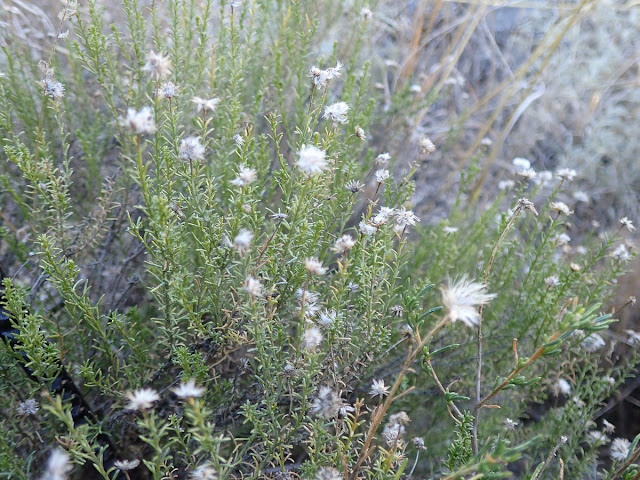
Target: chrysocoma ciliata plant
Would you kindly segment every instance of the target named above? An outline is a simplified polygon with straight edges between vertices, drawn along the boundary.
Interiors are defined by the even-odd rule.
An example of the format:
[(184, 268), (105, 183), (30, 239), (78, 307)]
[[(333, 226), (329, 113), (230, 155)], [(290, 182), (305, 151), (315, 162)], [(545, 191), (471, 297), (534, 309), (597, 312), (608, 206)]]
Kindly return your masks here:
[[(634, 224), (624, 217), (617, 232), (584, 238), (584, 246), (571, 246), (567, 220), (579, 199), (566, 194), (576, 171), (536, 172), (522, 158), (514, 161), (513, 178), (503, 179), (491, 203), (479, 206), (472, 188), (481, 172), (482, 148), (461, 176), (459, 191), (447, 220), (420, 219), (411, 208), (415, 172), (427, 168), (438, 147), (426, 136), (415, 140), (415, 157), (398, 164), (383, 146), (392, 132), (377, 129), (402, 111), (383, 107), (372, 86), (372, 67), (362, 55), (376, 6), (357, 2), (169, 0), (163, 3), (125, 0), (118, 4), (64, 0), (53, 39), (42, 56), (19, 42), (7, 42), (0, 81), (2, 252), (5, 265), (0, 395), (3, 400), (0, 473), (4, 478), (183, 478), (206, 479), (246, 478), (373, 479), (430, 478), (589, 478), (595, 470), (604, 478), (635, 478), (640, 450), (626, 438), (610, 439), (613, 425), (600, 419), (597, 408), (631, 372), (638, 358), (614, 356), (614, 340), (637, 344), (640, 334), (618, 339), (607, 328), (616, 318), (602, 306), (631, 255), (626, 239)], [(348, 14), (349, 34), (332, 42), (323, 32), (343, 14)], [(385, 101), (406, 106), (413, 94), (406, 88)], [(425, 109), (434, 99), (427, 95), (415, 100)]]

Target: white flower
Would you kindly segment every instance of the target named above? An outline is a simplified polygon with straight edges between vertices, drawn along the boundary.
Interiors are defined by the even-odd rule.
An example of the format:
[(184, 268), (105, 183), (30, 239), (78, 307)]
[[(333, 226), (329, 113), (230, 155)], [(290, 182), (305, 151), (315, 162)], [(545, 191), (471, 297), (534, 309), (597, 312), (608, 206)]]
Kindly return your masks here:
[(20, 402), (16, 410), (17, 414), (22, 416), (35, 415), (39, 411), (39, 407), (38, 402), (34, 399), (27, 399), (27, 400)]
[(421, 153), (425, 154), (429, 154), (435, 152), (436, 148), (432, 141), (428, 138), (424, 137), (420, 139), (419, 144)]
[(505, 418), (504, 422), (503, 423), (506, 429), (509, 430), (515, 430), (519, 423), (509, 418)]
[(199, 137), (192, 137), (194, 136), (182, 139), (179, 146), (179, 158), (183, 160), (191, 162), (203, 160), (204, 156), (205, 148), (201, 143)]
[(356, 242), (350, 235), (346, 234), (340, 237), (332, 248), (331, 250), (336, 253), (341, 254), (345, 253), (352, 248), (353, 248)]
[(562, 378), (561, 378), (553, 385), (552, 389), (557, 397), (561, 394), (567, 396), (571, 393), (572, 389), (570, 383), (566, 380)]
[(192, 98), (192, 102), (197, 105), (197, 112), (199, 113), (202, 111), (214, 111), (220, 102), (220, 98), (203, 99), (196, 96)]
[(153, 50), (147, 55), (147, 61), (144, 67), (143, 66), (143, 71), (150, 72), (151, 75), (156, 78), (163, 78), (170, 74), (171, 62), (169, 58), (164, 56), (160, 54), (156, 54)]
[(573, 213), (565, 203), (558, 201), (560, 202), (551, 202), (550, 205), (551, 210), (558, 211), (556, 212), (562, 213), (568, 216), (572, 214)]
[(587, 352), (592, 353), (600, 349), (605, 346), (605, 341), (600, 335), (596, 333), (592, 333), (592, 334), (584, 338), (581, 343), (582, 348)]
[(303, 345), (304, 349), (310, 351), (314, 351), (321, 343), (323, 339), (322, 333), (319, 328), (314, 326), (306, 330), (303, 335)]
[(371, 223), (375, 226), (380, 226), (388, 222), (389, 218), (395, 213), (395, 209), (386, 207), (381, 207), (378, 213), (372, 218)]
[(366, 236), (370, 236), (376, 233), (377, 229), (376, 227), (363, 221), (362, 220), (359, 224), (359, 229), (360, 233)]
[(615, 438), (611, 444), (610, 449), (610, 454), (611, 458), (618, 461), (622, 461), (626, 460), (629, 454), (630, 444), (629, 440), (622, 438)]
[(322, 263), (316, 258), (312, 257), (311, 258), (307, 258), (304, 262), (306, 270), (312, 275), (319, 276), (325, 275), (327, 271), (327, 267), (323, 267)]
[(245, 281), (243, 288), (243, 290), (247, 292), (250, 296), (255, 297), (259, 297), (263, 295), (263, 288), (260, 280), (252, 276), (248, 276)]
[(323, 118), (330, 120), (335, 123), (344, 124), (347, 122), (347, 117), (346, 115), (350, 108), (349, 105), (344, 102), (337, 102), (325, 107)]
[(477, 307), (486, 304), (497, 295), (486, 293), (486, 285), (474, 282), (464, 276), (456, 282), (450, 282), (449, 286), (445, 287), (441, 287), (442, 298), (449, 320), (453, 323), (459, 320), (470, 327), (478, 324), (480, 317)]
[(46, 97), (50, 98), (54, 100), (58, 100), (62, 98), (65, 94), (65, 90), (64, 85), (60, 82), (53, 79), (47, 76), (45, 79), (37, 83), (41, 86)]
[(563, 233), (562, 233), (557, 236), (555, 241), (558, 246), (565, 245), (569, 243), (571, 239), (567, 234)]
[(315, 480), (342, 480), (343, 478), (342, 474), (336, 469), (332, 467), (321, 467), (316, 474)]
[(547, 170), (543, 170), (545, 171), (538, 172), (536, 177), (534, 181), (537, 185), (540, 185), (544, 187), (550, 184), (550, 183), (553, 178), (553, 173)]
[(298, 153), (299, 157), (296, 163), (300, 170), (310, 176), (324, 172), (327, 169), (326, 152), (312, 145), (307, 146), (303, 145)]
[(404, 227), (408, 225), (415, 226), (417, 222), (420, 222), (420, 219), (414, 214), (412, 210), (406, 210), (404, 206), (394, 212), (396, 219), (396, 224)]
[(590, 198), (587, 193), (586, 193), (582, 191), (577, 191), (573, 193), (573, 198), (578, 202), (589, 203), (590, 199)]
[(519, 157), (517, 157), (512, 160), (512, 164), (516, 167), (516, 171), (522, 171), (527, 170), (531, 168), (531, 164), (529, 160)]
[(257, 173), (255, 169), (249, 168), (243, 165), (239, 165), (239, 171), (238, 176), (233, 180), (230, 183), (236, 186), (243, 187), (248, 185), (256, 181), (257, 177)]
[(363, 7), (361, 10), (360, 14), (362, 18), (366, 21), (367, 21), (373, 16), (373, 12), (368, 8), (367, 7)]
[(544, 278), (545, 283), (549, 288), (553, 288), (559, 285), (560, 281), (558, 277), (553, 275), (548, 277)]
[(377, 396), (383, 397), (389, 394), (389, 387), (384, 385), (384, 380), (378, 380), (374, 379), (371, 386), (369, 393), (371, 395), (374, 397)]
[(135, 410), (142, 410), (151, 408), (155, 402), (159, 400), (160, 398), (158, 394), (155, 390), (148, 388), (144, 388), (132, 392), (128, 392), (126, 395), (129, 401), (125, 408)]
[(509, 180), (503, 180), (498, 182), (498, 189), (503, 190), (508, 190), (514, 187), (516, 183), (512, 180), (508, 179)]
[(609, 439), (605, 433), (596, 430), (592, 430), (587, 433), (587, 442), (592, 445), (601, 445), (609, 442)]
[(518, 170), (516, 173), (524, 178), (533, 179), (537, 176), (537, 172), (533, 169), (529, 168), (529, 169), (522, 170)]
[(45, 472), (41, 478), (44, 480), (62, 480), (67, 478), (67, 474), (71, 471), (73, 467), (71, 464), (69, 454), (65, 451), (58, 447), (52, 450), (47, 461)]
[(134, 469), (140, 464), (140, 460), (138, 459), (128, 460), (129, 459), (125, 459), (123, 460), (118, 460), (114, 461), (114, 466), (120, 470), (121, 471), (129, 471)]
[(173, 392), (179, 397), (184, 399), (187, 398), (193, 398), (200, 397), (204, 394), (206, 390), (205, 388), (196, 386), (194, 379), (190, 379), (186, 382), (181, 383), (178, 387), (173, 389)]
[(384, 169), (380, 169), (375, 172), (375, 175), (377, 183), (383, 183), (389, 178), (390, 174), (388, 170)]
[(627, 218), (629, 217), (624, 217), (619, 220), (619, 221), (622, 226), (623, 227), (620, 228), (625, 227), (631, 232), (632, 232), (637, 228), (631, 223), (633, 222)]
[(156, 131), (156, 127), (153, 115), (153, 112), (151, 108), (147, 106), (138, 111), (132, 108), (128, 108), (126, 117), (120, 117), (119, 124), (130, 131), (135, 134), (152, 134)]
[(214, 467), (208, 463), (204, 463), (193, 470), (189, 472), (189, 477), (193, 480), (217, 480), (218, 474)]
[(247, 229), (242, 228), (234, 239), (233, 246), (238, 252), (242, 257), (250, 247), (254, 234)]
[(621, 244), (612, 251), (610, 255), (615, 259), (624, 262), (626, 262), (631, 259), (631, 256), (627, 248), (624, 244)]
[(455, 233), (459, 230), (458, 229), (457, 227), (444, 226), (446, 227), (443, 227), (443, 232), (447, 234), (447, 235)]
[(359, 182), (355, 180), (351, 180), (345, 184), (345, 188), (354, 194), (359, 192), (363, 190), (364, 185)]
[(555, 176), (562, 179), (563, 180), (571, 181), (575, 178), (576, 174), (576, 170), (567, 168), (563, 168), (556, 171)]

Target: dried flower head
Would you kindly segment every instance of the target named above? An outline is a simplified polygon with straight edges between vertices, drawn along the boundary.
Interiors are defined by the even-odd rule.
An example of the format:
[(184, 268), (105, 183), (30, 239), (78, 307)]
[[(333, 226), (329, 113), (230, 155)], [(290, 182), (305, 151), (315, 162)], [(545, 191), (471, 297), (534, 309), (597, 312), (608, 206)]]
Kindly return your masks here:
[(336, 253), (343, 254), (355, 246), (355, 241), (349, 234), (344, 234), (338, 239), (334, 245), (331, 250)]
[(132, 108), (128, 108), (126, 117), (120, 117), (119, 124), (134, 134), (152, 134), (156, 131), (156, 127), (151, 107), (147, 106), (138, 111)]
[(125, 459), (121, 460), (118, 460), (114, 461), (114, 466), (120, 470), (121, 471), (129, 471), (134, 469), (138, 467), (140, 463), (140, 459), (133, 459), (131, 460)]
[(42, 477), (43, 480), (63, 480), (67, 478), (67, 474), (71, 471), (73, 467), (71, 463), (69, 454), (60, 448), (55, 448), (50, 454), (46, 464), (45, 471)]
[(179, 94), (179, 87), (172, 82), (168, 82), (163, 84), (158, 88), (156, 93), (159, 99), (171, 99), (177, 97)]
[(63, 9), (59, 12), (57, 16), (60, 21), (63, 21), (72, 17), (76, 15), (78, 7), (78, 0), (60, 0), (60, 2), (63, 6)]
[(606, 432), (610, 434), (613, 433), (614, 433), (615, 429), (615, 425), (614, 425), (606, 420), (605, 418), (603, 421), (603, 426)]
[(315, 480), (342, 480), (343, 478), (342, 474), (336, 469), (332, 467), (322, 467), (316, 472)]
[(315, 351), (318, 346), (322, 343), (323, 337), (322, 333), (318, 327), (313, 326), (309, 328), (304, 332), (302, 341), (304, 349), (308, 351)]
[(259, 279), (252, 276), (248, 276), (245, 281), (243, 288), (243, 290), (247, 292), (250, 296), (255, 298), (263, 296), (263, 287)]
[(575, 191), (572, 196), (578, 202), (589, 203), (590, 199), (589, 195), (586, 193), (582, 191)]
[(596, 352), (600, 349), (605, 346), (605, 341), (600, 335), (596, 333), (592, 333), (584, 338), (581, 343), (582, 348), (586, 351), (590, 353)]
[(396, 224), (403, 227), (408, 225), (415, 226), (417, 222), (420, 222), (420, 219), (416, 216), (412, 210), (406, 210), (404, 206), (402, 206), (394, 212), (396, 219)]
[(368, 21), (373, 15), (373, 12), (367, 7), (363, 7), (361, 10), (360, 14), (364, 21)]
[(567, 396), (571, 394), (571, 384), (563, 378), (559, 378), (557, 382), (552, 387), (553, 392), (557, 397), (561, 395), (565, 395)]
[(558, 277), (554, 275), (545, 278), (544, 281), (548, 288), (553, 288), (559, 285), (560, 285), (560, 281)]
[(486, 293), (486, 285), (474, 282), (464, 276), (455, 282), (449, 282), (449, 286), (441, 288), (443, 301), (449, 320), (453, 323), (460, 320), (466, 325), (470, 327), (478, 324), (480, 317), (477, 307), (486, 304), (497, 295)]
[(367, 138), (365, 131), (359, 126), (356, 126), (354, 130), (355, 130), (355, 135), (361, 140), (365, 141)]
[(163, 78), (170, 74), (171, 70), (171, 62), (169, 58), (164, 56), (161, 54), (157, 54), (152, 50), (147, 56), (147, 61), (142, 70), (149, 72), (153, 77), (158, 79)]
[(21, 416), (35, 415), (39, 410), (39, 406), (38, 402), (34, 399), (27, 399), (27, 400), (20, 402), (16, 410), (16, 413)]
[(424, 137), (420, 139), (419, 144), (421, 153), (429, 155), (430, 154), (434, 152), (435, 152), (436, 148), (432, 141), (428, 138)]
[(627, 248), (625, 244), (621, 244), (613, 250), (610, 255), (613, 258), (617, 260), (622, 262), (626, 262), (630, 260), (631, 259), (631, 255)]
[(194, 379), (190, 379), (186, 382), (181, 383), (178, 387), (173, 389), (173, 392), (180, 398), (184, 399), (201, 397), (206, 392), (206, 388), (196, 386)]
[(385, 167), (389, 164), (391, 157), (389, 153), (385, 152), (386, 153), (379, 154), (376, 158), (376, 165), (383, 167)]
[(384, 169), (380, 169), (375, 172), (376, 182), (380, 184), (384, 183), (390, 176), (390, 174), (389, 170)]
[(360, 233), (366, 236), (370, 236), (375, 234), (377, 230), (376, 226), (370, 224), (363, 221), (362, 220), (359, 224), (359, 229)]
[(337, 311), (333, 310), (324, 309), (318, 316), (317, 320), (320, 326), (325, 328), (330, 326), (334, 324), (338, 316)]
[(184, 138), (180, 141), (179, 150), (179, 158), (183, 160), (191, 162), (200, 161), (204, 159), (204, 155), (205, 149), (201, 142), (199, 137), (190, 137)]
[(337, 416), (343, 403), (340, 397), (329, 387), (324, 386), (320, 388), (316, 397), (313, 401), (310, 410), (314, 414), (326, 419), (332, 418)]
[(197, 112), (199, 113), (203, 111), (214, 111), (220, 102), (220, 98), (203, 99), (196, 96), (192, 98), (192, 102), (197, 105)]
[(312, 275), (317, 276), (321, 276), (326, 274), (327, 270), (317, 258), (312, 257), (305, 259), (304, 264), (307, 271)]
[(208, 463), (204, 463), (193, 470), (189, 472), (189, 478), (193, 480), (218, 480), (218, 473), (216, 469), (212, 465)]
[(236, 186), (244, 187), (256, 181), (257, 179), (257, 172), (255, 169), (249, 168), (243, 165), (239, 165), (239, 171), (238, 176), (233, 180), (230, 183)]
[(350, 108), (348, 104), (344, 102), (337, 102), (325, 107), (323, 118), (330, 120), (335, 123), (341, 124), (345, 124), (347, 121), (347, 113)]
[(126, 395), (129, 400), (129, 402), (126, 406), (127, 409), (138, 410), (143, 410), (151, 408), (155, 402), (157, 402), (160, 398), (158, 394), (155, 390), (148, 388), (144, 388), (135, 391), (129, 392), (128, 391)]
[(37, 83), (43, 90), (44, 95), (49, 98), (55, 101), (60, 99), (64, 97), (65, 91), (64, 85), (60, 82), (48, 76), (47, 76), (41, 81)]
[(556, 171), (555, 176), (559, 178), (564, 181), (572, 181), (575, 177), (577, 175), (576, 170), (567, 168), (563, 168)]
[(551, 202), (550, 205), (551, 210), (556, 211), (563, 214), (568, 216), (572, 214), (574, 212), (564, 203), (559, 201), (557, 202)]
[(388, 222), (391, 216), (395, 214), (395, 209), (387, 207), (380, 207), (379, 211), (371, 220), (372, 224), (377, 227), (383, 225)]
[(330, 81), (341, 76), (342, 63), (337, 62), (336, 67), (327, 68), (325, 71), (315, 66), (311, 67), (308, 77), (312, 79), (314, 86), (327, 87)]
[(592, 430), (587, 433), (586, 439), (589, 444), (594, 445), (603, 445), (609, 442), (610, 440), (606, 434), (602, 432), (596, 430)]
[(239, 232), (233, 241), (233, 248), (242, 256), (247, 252), (251, 245), (254, 235), (250, 230), (242, 228)]
[(296, 164), (301, 171), (309, 176), (319, 174), (323, 172), (327, 169), (326, 152), (312, 145), (307, 146), (303, 145), (298, 153), (298, 159)]
[(626, 460), (629, 454), (630, 444), (629, 440), (622, 438), (615, 438), (611, 444), (610, 449), (610, 454), (611, 458), (617, 461), (622, 461)]

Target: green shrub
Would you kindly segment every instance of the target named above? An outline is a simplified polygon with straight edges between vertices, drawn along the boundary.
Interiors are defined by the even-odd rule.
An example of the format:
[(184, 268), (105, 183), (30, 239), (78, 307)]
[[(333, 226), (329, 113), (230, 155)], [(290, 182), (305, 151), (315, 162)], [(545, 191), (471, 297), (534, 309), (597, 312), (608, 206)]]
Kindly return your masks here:
[[(579, 247), (566, 234), (571, 213), (566, 188), (576, 174), (570, 168), (536, 174), (520, 159), (490, 202), (479, 202), (475, 189), (487, 171), (477, 166), (488, 155), (479, 145), (462, 176), (446, 220), (411, 210), (416, 178), (440, 154), (429, 138), (415, 134), (410, 157), (398, 162), (383, 149), (403, 108), (428, 109), (440, 92), (416, 95), (407, 87), (380, 98), (364, 51), (376, 29), (369, 8), (359, 2), (169, 0), (165, 2), (124, 1), (116, 7), (93, 0), (82, 6), (64, 1), (57, 33), (42, 60), (26, 42), (9, 42), (4, 51), (0, 88), (2, 256), (11, 277), (4, 280), (4, 305), (13, 329), (0, 350), (3, 436), (0, 440), (0, 470), (6, 478), (53, 477), (77, 476), (148, 478), (288, 478), (347, 479), (557, 477), (586, 478), (588, 470), (608, 468), (607, 478), (634, 475), (636, 448), (618, 438), (610, 448), (611, 461), (599, 457), (609, 426), (595, 421), (600, 404), (631, 374), (637, 357), (613, 358), (612, 315), (604, 305), (631, 255), (624, 239), (633, 226), (626, 218), (612, 234), (587, 235)], [(58, 386), (63, 364), (93, 409), (80, 423), (67, 387)], [(348, 16), (340, 37), (330, 35), (343, 14)], [(640, 338), (632, 331), (626, 342), (632, 345)]]

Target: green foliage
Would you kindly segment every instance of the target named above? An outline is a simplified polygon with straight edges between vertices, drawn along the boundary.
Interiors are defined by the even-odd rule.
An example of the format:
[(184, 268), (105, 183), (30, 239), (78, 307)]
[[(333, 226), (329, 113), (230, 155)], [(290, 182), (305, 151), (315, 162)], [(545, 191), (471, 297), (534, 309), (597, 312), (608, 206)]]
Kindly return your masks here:
[[(499, 192), (480, 201), (475, 193), (488, 152), (474, 148), (472, 161), (448, 196), (447, 219), (431, 214), (427, 205), (413, 205), (416, 192), (431, 185), (416, 184), (437, 154), (417, 128), (412, 134), (412, 154), (402, 158), (392, 134), (442, 98), (439, 88), (418, 95), (405, 79), (384, 95), (376, 94), (377, 65), (365, 54), (377, 33), (364, 4), (306, 0), (227, 2), (184, 0), (108, 3), (92, 0), (77, 11), (71, 1), (64, 4), (59, 29), (41, 58), (19, 41), (9, 42), (0, 60), (0, 212), (5, 223), (0, 230), (0, 251), (12, 278), (4, 281), (2, 306), (9, 318), (10, 342), (0, 344), (0, 399), (8, 407), (0, 422), (7, 435), (0, 440), (0, 469), (9, 478), (28, 478), (52, 468), (47, 459), (56, 445), (68, 452), (77, 477), (90, 469), (102, 479), (116, 479), (119, 459), (140, 460), (139, 478), (268, 478), (280, 476), (321, 479), (504, 478), (517, 470), (525, 478), (562, 469), (577, 479), (600, 458), (593, 419), (599, 407), (634, 370), (636, 355), (611, 362), (614, 316), (605, 305), (630, 256), (622, 229), (569, 244), (566, 204), (571, 173), (557, 171), (536, 182), (515, 174)], [(52, 385), (64, 364), (95, 411), (79, 425), (63, 392)], [(331, 28), (345, 13), (350, 20), (347, 36), (334, 36)], [(529, 421), (533, 407), (544, 405), (539, 419)], [(563, 463), (546, 461), (553, 450)]]

